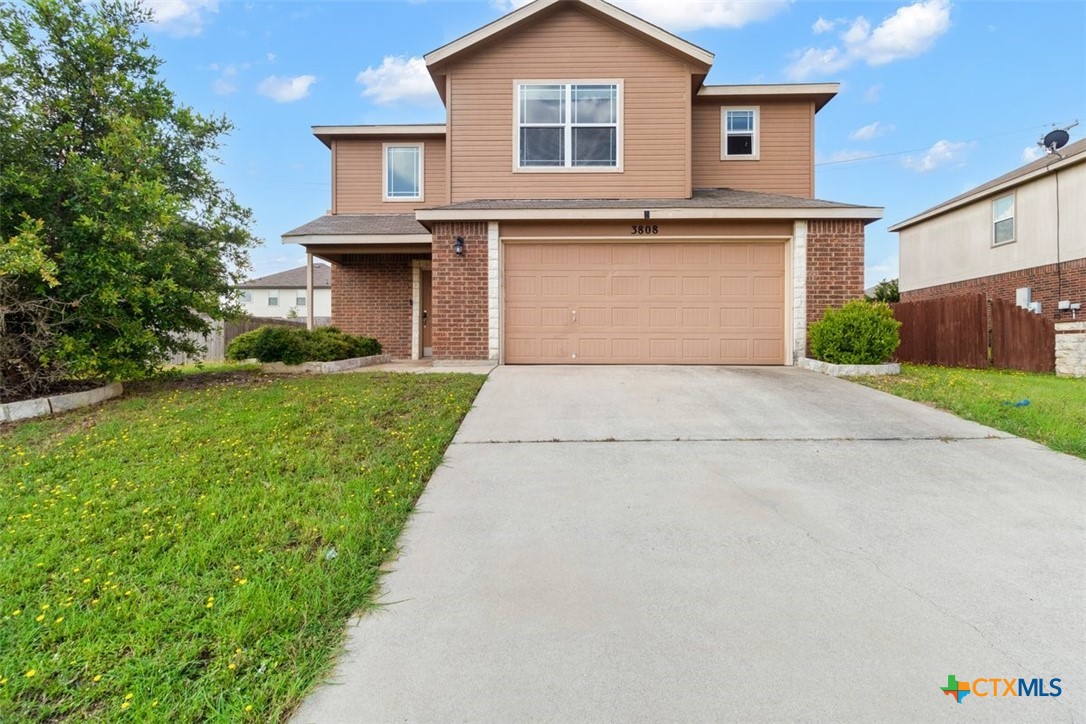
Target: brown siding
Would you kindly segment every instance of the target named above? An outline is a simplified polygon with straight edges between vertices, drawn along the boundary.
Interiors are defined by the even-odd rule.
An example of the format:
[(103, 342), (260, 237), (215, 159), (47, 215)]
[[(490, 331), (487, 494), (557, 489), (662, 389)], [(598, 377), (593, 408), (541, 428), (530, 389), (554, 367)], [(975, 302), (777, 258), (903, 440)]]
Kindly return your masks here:
[(411, 358), (411, 340), (412, 260), (426, 255), (379, 254), (346, 256), (341, 262), (332, 264), (332, 324), (347, 333), (372, 336), (382, 344), (383, 351), (397, 358)]
[[(385, 138), (366, 138), (362, 139), (338, 139), (335, 143), (333, 188), (335, 213), (406, 213), (418, 207), (442, 205), (448, 202), (446, 191), (446, 157), (445, 140), (441, 138), (409, 139)], [(383, 144), (397, 142), (411, 144), (420, 142), (424, 144), (423, 156), (424, 198), (422, 202), (383, 202)]]
[[(689, 68), (684, 62), (577, 10), (563, 9), (523, 30), (506, 41), (480, 50), (448, 70), (451, 81), (448, 101), (452, 173), (451, 202), (483, 198), (684, 198), (688, 184), (687, 155), (687, 107), (691, 85)], [(513, 172), (514, 80), (580, 80), (623, 80), (624, 172)]]
[(863, 297), (864, 267), (864, 243), (865, 235), (863, 222), (858, 220), (809, 220), (807, 230), (807, 313), (808, 323), (819, 320), (827, 308), (840, 306), (845, 302)]
[(1080, 301), (1086, 294), (1086, 259), (1076, 259), (1059, 265), (1053, 264), (902, 292), (902, 301), (917, 301), (977, 293), (1012, 303), (1016, 303), (1016, 290), (1021, 287), (1031, 287), (1033, 300), (1041, 302), (1043, 315), (1049, 319), (1059, 321), (1067, 321), (1071, 319), (1069, 312), (1059, 313), (1057, 304), (1061, 300)]
[[(484, 222), (437, 222), (433, 229), (432, 264), (432, 340), (433, 360), (458, 360), (487, 359), (489, 355), (488, 246), (488, 224)], [(465, 251), (462, 256), (456, 256), (453, 249), (456, 236), (464, 237)]]
[[(732, 188), (759, 192), (784, 194), (808, 198), (814, 195), (813, 152), (813, 104), (809, 102), (789, 101), (768, 101), (764, 98), (730, 99), (726, 102), (699, 100), (693, 108), (693, 188)], [(759, 160), (721, 160), (721, 109), (725, 106), (759, 106)]]

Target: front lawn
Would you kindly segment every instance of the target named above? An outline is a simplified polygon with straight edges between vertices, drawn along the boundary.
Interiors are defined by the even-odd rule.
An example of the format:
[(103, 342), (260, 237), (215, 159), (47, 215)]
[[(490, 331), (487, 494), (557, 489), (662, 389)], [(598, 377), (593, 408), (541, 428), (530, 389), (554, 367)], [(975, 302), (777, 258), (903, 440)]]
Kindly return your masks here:
[(380, 565), (391, 558), (406, 518), (483, 382), (481, 376), (356, 374), (293, 378), (230, 373), (200, 387), (188, 376), (91, 411), (7, 427), (0, 438), (0, 721), (82, 719), (269, 721), (282, 719), (334, 660), (349, 616), (371, 604)]
[(1055, 450), (1086, 458), (1086, 380), (1015, 371), (962, 369), (911, 365), (903, 365), (901, 376), (852, 378), (857, 382), (912, 400), (928, 403), (967, 419), (1041, 443)]

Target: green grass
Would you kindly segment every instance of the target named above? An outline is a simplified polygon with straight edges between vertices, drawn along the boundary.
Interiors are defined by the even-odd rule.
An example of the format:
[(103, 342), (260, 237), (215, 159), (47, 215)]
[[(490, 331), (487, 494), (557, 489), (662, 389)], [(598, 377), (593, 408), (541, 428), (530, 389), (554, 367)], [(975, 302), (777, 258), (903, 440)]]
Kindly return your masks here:
[(175, 366), (166, 371), (167, 378), (173, 374), (188, 375), (227, 372), (248, 372), (257, 371), (261, 369), (260, 363), (227, 361), (221, 362), (198, 362)]
[(0, 440), (0, 721), (84, 719), (264, 721), (282, 719), (334, 661), (349, 616), (370, 606), (380, 566), (395, 555), (396, 540), (411, 509), (483, 382), (478, 376), (364, 374), (285, 378), (208, 374), (201, 388), (188, 376), (90, 411), (6, 428)]
[[(1041, 443), (1055, 450), (1086, 458), (1086, 380), (1058, 377), (1052, 375), (999, 370), (980, 370), (904, 365), (900, 376), (853, 378), (855, 382), (879, 389), (907, 399), (928, 403), (967, 419)], [(1029, 406), (1016, 407), (1012, 404), (1029, 399)]]

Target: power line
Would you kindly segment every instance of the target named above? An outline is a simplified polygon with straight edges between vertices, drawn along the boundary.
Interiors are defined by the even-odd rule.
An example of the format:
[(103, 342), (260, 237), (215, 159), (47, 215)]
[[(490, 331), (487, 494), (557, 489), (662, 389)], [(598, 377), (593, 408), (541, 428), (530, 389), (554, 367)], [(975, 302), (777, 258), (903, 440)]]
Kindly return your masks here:
[[(836, 165), (874, 160), (931, 150), (931, 146), (923, 147), (893, 152), (832, 161), (828, 161), (814, 164), (816, 167), (823, 166)], [(964, 143), (970, 143), (1024, 133), (1028, 131), (1052, 127), (1059, 124), (1041, 124), (1018, 130), (1005, 132), (988, 136), (971, 139), (967, 139)]]

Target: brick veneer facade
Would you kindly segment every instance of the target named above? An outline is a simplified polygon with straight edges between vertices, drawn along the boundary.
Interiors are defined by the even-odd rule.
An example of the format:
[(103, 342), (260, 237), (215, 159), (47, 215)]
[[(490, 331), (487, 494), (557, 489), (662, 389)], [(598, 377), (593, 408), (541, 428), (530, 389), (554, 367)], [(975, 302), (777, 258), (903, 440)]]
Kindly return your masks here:
[(1060, 265), (1052, 264), (940, 285), (901, 292), (902, 301), (916, 301), (968, 294), (983, 294), (990, 298), (996, 298), (1015, 303), (1017, 288), (1031, 287), (1033, 300), (1041, 302), (1043, 315), (1053, 321), (1070, 320), (1070, 313), (1058, 314), (1058, 301), (1065, 300), (1086, 304), (1086, 258), (1065, 261)]
[(372, 336), (382, 344), (383, 351), (397, 358), (410, 358), (412, 350), (412, 260), (429, 258), (425, 255), (391, 254), (345, 256), (340, 263), (332, 263), (331, 297), (333, 325), (346, 333)]
[(807, 224), (806, 250), (807, 256), (807, 323), (820, 320), (826, 308), (839, 306), (845, 302), (863, 297), (864, 281), (864, 223), (860, 220), (809, 220)]
[[(484, 222), (436, 222), (433, 228), (432, 257), (433, 302), (432, 319), (432, 349), (434, 360), (468, 360), (487, 359), (489, 355), (488, 292), (488, 224)], [(464, 238), (464, 254), (458, 257), (454, 252), (455, 239), (459, 236)]]

